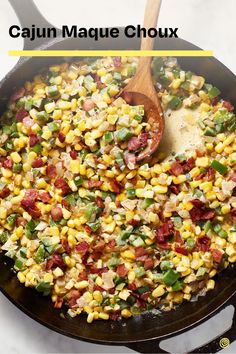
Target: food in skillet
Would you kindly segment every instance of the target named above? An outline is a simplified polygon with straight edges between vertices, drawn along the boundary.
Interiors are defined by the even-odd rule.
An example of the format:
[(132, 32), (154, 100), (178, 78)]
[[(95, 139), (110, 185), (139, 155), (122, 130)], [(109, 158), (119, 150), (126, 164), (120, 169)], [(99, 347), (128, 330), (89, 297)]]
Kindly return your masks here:
[(178, 111), (185, 115), (183, 119), (194, 127), (198, 126), (201, 137), (197, 147), (179, 154), (174, 151), (161, 162), (136, 163), (136, 157), (149, 143), (149, 126), (145, 121), (145, 113), (142, 106), (131, 106), (118, 96), (121, 89), (134, 74), (137, 66), (137, 58), (103, 58), (70, 64), (55, 65), (13, 94), (7, 110), (1, 120), (7, 122), (1, 127), (0, 230), (1, 251), (14, 260), (14, 268), (21, 283), (51, 297), (55, 308), (60, 308), (65, 304), (71, 317), (86, 312), (88, 322), (98, 319), (115, 320), (122, 316), (126, 318), (154, 308), (169, 310), (186, 300), (191, 300), (215, 287), (214, 275), (219, 271), (236, 262), (236, 229), (234, 225), (236, 214), (236, 152), (235, 135), (236, 121), (232, 105), (219, 97), (220, 93), (216, 87), (205, 83), (204, 78), (182, 70), (173, 58), (156, 58), (153, 62), (153, 76), (167, 117)]

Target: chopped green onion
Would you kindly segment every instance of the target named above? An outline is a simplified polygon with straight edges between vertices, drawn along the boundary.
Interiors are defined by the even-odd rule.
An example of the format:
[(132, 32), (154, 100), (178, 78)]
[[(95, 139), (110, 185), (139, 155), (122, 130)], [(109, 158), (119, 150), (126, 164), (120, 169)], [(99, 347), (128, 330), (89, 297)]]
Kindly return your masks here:
[(182, 102), (181, 98), (177, 97), (178, 96), (173, 96), (168, 104), (168, 107), (173, 110), (176, 110), (180, 108), (182, 104)]

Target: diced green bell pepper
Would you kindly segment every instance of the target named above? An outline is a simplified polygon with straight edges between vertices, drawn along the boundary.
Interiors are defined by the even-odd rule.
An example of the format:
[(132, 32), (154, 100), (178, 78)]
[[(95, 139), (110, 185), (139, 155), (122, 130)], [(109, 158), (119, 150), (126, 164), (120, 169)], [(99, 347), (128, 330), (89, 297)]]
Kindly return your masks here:
[(53, 86), (48, 86), (48, 95), (51, 97), (57, 96), (59, 93), (59, 91), (57, 85), (51, 85)]
[(5, 244), (7, 242), (9, 235), (7, 231), (3, 231), (0, 235), (0, 244)]
[(38, 292), (42, 292), (44, 296), (45, 296), (49, 295), (51, 291), (51, 287), (50, 283), (46, 282), (41, 282), (39, 283), (38, 283), (36, 287), (35, 287)]
[(146, 286), (142, 286), (136, 289), (136, 292), (139, 294), (143, 294), (149, 291), (150, 289), (150, 288), (147, 284)]
[(116, 161), (119, 167), (122, 168), (124, 165), (123, 153), (119, 152), (118, 152), (116, 156)]
[(195, 248), (195, 243), (196, 243), (194, 239), (190, 237), (190, 238), (187, 239), (185, 244), (188, 251), (189, 249), (189, 251), (193, 250), (194, 246)]
[(142, 205), (143, 209), (145, 209), (152, 205), (154, 203), (154, 199), (149, 198), (145, 198), (143, 202), (142, 201)]
[(172, 262), (167, 260), (163, 260), (160, 264), (160, 269), (163, 271), (169, 270), (169, 269), (173, 268), (173, 264)]
[(124, 128), (121, 129), (117, 131), (116, 136), (117, 140), (120, 141), (125, 141), (130, 139), (133, 135), (133, 134), (129, 129), (124, 127)]
[(228, 170), (227, 166), (226, 166), (222, 164), (218, 161), (217, 160), (213, 160), (211, 164), (211, 167), (221, 174), (222, 175), (226, 174), (228, 171)]
[(164, 274), (163, 277), (163, 279), (164, 283), (168, 286), (172, 286), (178, 279), (180, 275), (179, 274), (178, 272), (172, 269), (167, 270)]
[(77, 187), (82, 185), (84, 180), (83, 179), (81, 176), (77, 176), (74, 178), (74, 182)]
[(106, 132), (103, 137), (103, 140), (108, 143), (111, 143), (109, 142), (113, 141), (113, 133), (111, 132)]
[(17, 173), (21, 172), (22, 168), (22, 164), (20, 163), (15, 163), (14, 162), (13, 167), (12, 169), (14, 173)]
[(45, 257), (45, 249), (43, 245), (40, 245), (38, 248), (36, 253), (34, 259), (36, 263), (42, 263), (44, 261)]
[(127, 196), (127, 198), (130, 199), (134, 199), (136, 196), (136, 190), (133, 188), (129, 188), (126, 190)]
[(41, 144), (40, 145), (39, 143), (31, 147), (31, 151), (35, 152), (38, 156), (42, 151), (43, 148)]
[(45, 111), (39, 111), (41, 112), (37, 112), (36, 115), (37, 119), (41, 121), (46, 122), (49, 120), (49, 114)]
[(54, 122), (51, 122), (47, 124), (48, 128), (51, 132), (54, 132), (59, 130), (59, 128), (58, 124)]
[(134, 270), (135, 272), (135, 274), (137, 278), (139, 278), (145, 275), (145, 272), (144, 267), (138, 267)]
[(13, 226), (15, 224), (17, 216), (17, 214), (12, 214), (8, 216), (7, 219), (7, 223), (11, 226)]
[(181, 281), (177, 280), (172, 286), (172, 291), (174, 291), (174, 292), (182, 290), (184, 286), (184, 283)]

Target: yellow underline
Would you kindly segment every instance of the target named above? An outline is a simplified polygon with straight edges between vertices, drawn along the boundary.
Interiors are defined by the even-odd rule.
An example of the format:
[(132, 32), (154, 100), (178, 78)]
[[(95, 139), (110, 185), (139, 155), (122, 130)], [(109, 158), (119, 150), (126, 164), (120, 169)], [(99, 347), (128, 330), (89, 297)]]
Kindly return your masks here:
[(136, 56), (140, 57), (147, 56), (171, 56), (180, 57), (178, 56), (185, 57), (209, 57), (213, 56), (213, 51), (209, 50), (9, 50), (8, 53), (9, 56), (20, 57), (45, 57), (49, 56), (54, 57), (63, 57), (68, 56), (77, 57), (75, 56), (82, 57), (119, 56)]

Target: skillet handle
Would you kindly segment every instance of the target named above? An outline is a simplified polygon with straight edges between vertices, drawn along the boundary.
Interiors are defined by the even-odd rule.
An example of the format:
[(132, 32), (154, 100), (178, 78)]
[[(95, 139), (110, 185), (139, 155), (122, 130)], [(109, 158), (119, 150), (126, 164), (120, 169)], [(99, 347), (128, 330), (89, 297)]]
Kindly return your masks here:
[[(215, 312), (209, 317), (213, 317), (224, 308), (230, 305), (234, 306), (234, 315), (232, 323), (231, 328), (227, 330), (219, 336), (216, 337), (216, 338), (200, 347), (196, 348), (192, 351), (187, 354), (204, 353), (216, 353), (222, 350), (227, 347), (236, 340), (236, 294), (228, 300), (225, 305), (219, 308), (218, 311)], [(155, 339), (157, 340), (152, 340), (144, 342), (137, 343), (133, 343), (126, 346), (129, 348), (140, 353), (169, 353), (162, 349), (160, 346), (161, 339)], [(181, 331), (182, 334), (185, 331)], [(168, 338), (172, 338), (169, 335)]]
[[(49, 28), (55, 27), (49, 23), (42, 15), (34, 3), (33, 0), (9, 0), (9, 1), (15, 12), (19, 20), (22, 27), (29, 27), (29, 28), (34, 24), (35, 26), (40, 28), (45, 27), (51, 27)], [(28, 38), (24, 38), (24, 49), (34, 49), (38, 47), (42, 44), (45, 43), (45, 39), (41, 38), (36, 38), (32, 41)], [(62, 30), (57, 29), (58, 35), (61, 31)]]

